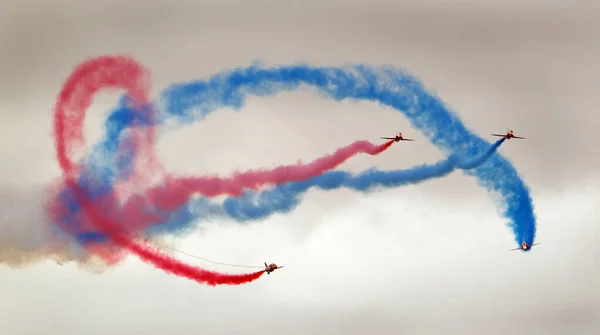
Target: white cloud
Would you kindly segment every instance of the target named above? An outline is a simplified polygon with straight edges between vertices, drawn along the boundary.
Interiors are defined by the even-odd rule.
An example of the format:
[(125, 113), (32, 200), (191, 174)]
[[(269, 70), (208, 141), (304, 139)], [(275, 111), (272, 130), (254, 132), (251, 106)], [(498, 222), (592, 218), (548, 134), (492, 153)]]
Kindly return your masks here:
[[(394, 317), (412, 319), (411, 328), (431, 331), (449, 328), (472, 330), (487, 322), (515, 332), (521, 323), (541, 332), (550, 318), (563, 317), (572, 309), (580, 309), (580, 326), (592, 327), (594, 308), (598, 309), (598, 290), (594, 283), (599, 274), (595, 267), (593, 205), (599, 196), (574, 192), (537, 198), (536, 205), (540, 223), (539, 241), (543, 242), (530, 253), (508, 252), (514, 245), (510, 231), (503, 226), (488, 198), (450, 204), (408, 189), (381, 192), (330, 208), (327, 212), (311, 208), (311, 199), (292, 214), (242, 226), (233, 223), (209, 224), (205, 232), (176, 243), (181, 250), (218, 261), (251, 265), (274, 261), (287, 266), (244, 287), (226, 288), (205, 287), (184, 279), (169, 276), (132, 258), (121, 266), (99, 276), (92, 276), (68, 266), (57, 271), (49, 265), (2, 273), (5, 285), (14, 289), (3, 293), (5, 303), (0, 303), (0, 314), (11, 316), (11, 327), (17, 327), (19, 318), (36, 319), (39, 327), (54, 327), (52, 319), (45, 319), (44, 301), (61, 301), (60, 314), (81, 319), (87, 312), (96, 329), (108, 331), (122, 316), (120, 309), (132, 315), (126, 324), (148, 334), (162, 328), (180, 333), (241, 328), (253, 333), (265, 327), (256, 318), (268, 320), (287, 332), (299, 321), (311, 323), (299, 328), (303, 330), (333, 327), (333, 320), (344, 315), (358, 314), (344, 323), (361, 328), (360, 323), (370, 323), (359, 316), (370, 310), (384, 311), (378, 317), (386, 324), (402, 329), (402, 321), (394, 322)], [(39, 307), (33, 309), (26, 302), (16, 306), (8, 302), (18, 300), (21, 290), (35, 283), (35, 287), (26, 294)], [(182, 259), (206, 267), (231, 272), (241, 270), (214, 265), (185, 256), (174, 254)], [(63, 325), (69, 334), (79, 327), (87, 330), (85, 324)], [(186, 319), (197, 313), (203, 315), (203, 321), (196, 323)], [(317, 313), (331, 314), (331, 318), (319, 319)], [(185, 317), (165, 317), (182, 313)]]

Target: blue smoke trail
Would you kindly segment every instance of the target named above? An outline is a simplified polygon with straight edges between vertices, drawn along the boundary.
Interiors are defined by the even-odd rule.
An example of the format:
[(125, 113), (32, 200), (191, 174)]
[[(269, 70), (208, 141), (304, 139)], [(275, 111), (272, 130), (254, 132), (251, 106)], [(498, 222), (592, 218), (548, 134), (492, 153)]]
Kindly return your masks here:
[[(105, 124), (106, 135), (99, 143), (95, 145), (88, 156), (78, 179), (78, 184), (90, 200), (96, 199), (113, 191), (113, 186), (117, 181), (126, 179), (132, 174), (133, 162), (136, 154), (131, 143), (132, 139), (128, 130), (134, 127), (142, 127), (152, 124), (143, 112), (131, 109), (132, 100), (126, 96), (121, 98), (118, 106), (107, 119)], [(74, 215), (82, 209), (75, 196), (70, 188), (65, 188), (58, 195), (69, 212), (63, 213), (61, 222), (69, 227), (71, 231), (76, 230), (77, 223), (74, 219)]]
[[(373, 191), (378, 187), (390, 188), (419, 183), (434, 178), (442, 178), (457, 169), (473, 169), (488, 160), (506, 139), (502, 138), (495, 143), (483, 154), (475, 158), (471, 158), (459, 155), (453, 155), (436, 163), (423, 165), (404, 170), (384, 171), (372, 169), (356, 174), (343, 171), (331, 171), (302, 182), (292, 182), (280, 185), (270, 190), (261, 192), (247, 191), (240, 197), (236, 198), (230, 197), (221, 205), (216, 203), (205, 197), (199, 197), (180, 207), (174, 212), (162, 211), (149, 203), (142, 211), (159, 215), (164, 218), (164, 223), (151, 226), (146, 232), (147, 236), (166, 233), (173, 234), (182, 233), (191, 228), (191, 224), (199, 221), (214, 218), (230, 217), (239, 222), (258, 220), (263, 219), (277, 212), (289, 212), (300, 204), (302, 195), (311, 188), (318, 188), (324, 190), (330, 190), (344, 187), (365, 193)], [(79, 236), (80, 241), (87, 242), (106, 242), (103, 235), (88, 232)]]
[[(195, 220), (224, 217), (228, 216), (240, 222), (263, 219), (276, 212), (288, 212), (297, 206), (301, 201), (301, 196), (311, 188), (318, 188), (324, 190), (331, 190), (343, 187), (364, 193), (374, 191), (377, 187), (390, 188), (419, 183), (434, 178), (441, 178), (458, 169), (473, 169), (488, 160), (506, 139), (502, 138), (495, 143), (483, 154), (474, 158), (470, 158), (458, 155), (453, 155), (436, 163), (423, 165), (404, 170), (384, 171), (372, 169), (356, 174), (343, 171), (331, 171), (302, 182), (292, 182), (280, 185), (270, 190), (261, 192), (246, 191), (239, 199), (231, 197), (225, 200), (223, 205), (216, 204), (205, 197), (200, 197), (191, 201), (189, 205), (182, 206), (173, 213), (160, 213), (166, 217), (171, 216), (164, 224), (157, 225), (148, 230), (149, 235), (160, 233), (175, 233), (187, 230), (191, 221)], [(156, 208), (147, 208), (146, 210), (156, 211)]]
[[(470, 132), (454, 114), (447, 109), (441, 101), (428, 92), (417, 79), (402, 71), (391, 67), (376, 68), (363, 65), (341, 68), (295, 65), (276, 68), (263, 68), (252, 66), (218, 74), (208, 80), (172, 85), (161, 95), (159, 123), (175, 119), (180, 124), (185, 124), (205, 117), (219, 108), (228, 107), (238, 109), (242, 106), (247, 95), (268, 96), (284, 91), (294, 90), (303, 85), (313, 86), (322, 96), (340, 101), (346, 99), (373, 101), (402, 112), (416, 128), (447, 155), (454, 158), (483, 156), (490, 146), (487, 142)], [(369, 170), (353, 178), (344, 176), (344, 172), (330, 172), (305, 182), (282, 185), (259, 195), (248, 193), (242, 198), (228, 198), (222, 206), (210, 203), (206, 198), (192, 201), (193, 208), (199, 208), (208, 211), (203, 213), (188, 209), (171, 213), (171, 218), (166, 225), (177, 229), (193, 220), (221, 212), (237, 220), (255, 217), (265, 217), (276, 211), (289, 211), (299, 203), (297, 195), (309, 189), (309, 183), (317, 183), (322, 190), (346, 187), (366, 191), (370, 180), (382, 180), (386, 174), (411, 174), (405, 171), (394, 171), (386, 172)], [(476, 167), (464, 173), (477, 177), (479, 184), (489, 190), (502, 195), (503, 216), (508, 219), (517, 242), (533, 243), (535, 236), (535, 219), (529, 191), (510, 162), (498, 155), (491, 155), (485, 163), (478, 166), (472, 162), (462, 165)], [(417, 167), (409, 170), (414, 174), (427, 176), (426, 171), (450, 169), (451, 163), (443, 161), (430, 166)], [(393, 187), (402, 185), (386, 185), (380, 182), (380, 186)], [(277, 206), (263, 205), (277, 202)], [(267, 209), (263, 213), (259, 208)]]

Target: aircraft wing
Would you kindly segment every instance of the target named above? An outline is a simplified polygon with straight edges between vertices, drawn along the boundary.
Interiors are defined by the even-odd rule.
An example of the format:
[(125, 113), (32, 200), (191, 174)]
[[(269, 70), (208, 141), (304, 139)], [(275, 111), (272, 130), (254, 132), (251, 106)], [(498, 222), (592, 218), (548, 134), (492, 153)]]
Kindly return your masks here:
[(395, 140), (395, 138), (385, 137), (381, 137), (379, 138), (384, 139)]
[(513, 249), (509, 249), (509, 251), (523, 250), (521, 249), (523, 248), (517, 248)]
[(402, 141), (414, 141), (414, 139), (402, 139)]
[(502, 137), (506, 137), (506, 135), (494, 134), (492, 134), (490, 135)]
[(524, 137), (514, 136), (512, 137), (514, 138), (521, 139), (526, 139)]

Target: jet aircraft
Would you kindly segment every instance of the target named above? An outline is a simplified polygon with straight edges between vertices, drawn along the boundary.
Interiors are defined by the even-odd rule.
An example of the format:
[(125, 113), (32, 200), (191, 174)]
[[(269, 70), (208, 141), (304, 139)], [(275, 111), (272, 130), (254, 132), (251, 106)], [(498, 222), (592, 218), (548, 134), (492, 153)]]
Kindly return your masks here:
[(523, 241), (520, 247), (518, 248), (510, 249), (509, 251), (523, 250), (526, 251), (530, 249), (532, 247), (541, 243), (535, 243), (531, 245), (530, 245)]
[(264, 271), (268, 274), (269, 274), (275, 270), (278, 269), (285, 267), (283, 266), (278, 266), (274, 263), (268, 264), (265, 262), (264, 261), (265, 269)]
[(402, 133), (400, 132), (398, 132), (394, 138), (388, 137), (381, 137), (381, 139), (383, 139), (394, 140), (395, 142), (404, 141), (414, 141), (414, 139), (412, 139), (404, 138)]
[(512, 138), (521, 139), (525, 139), (524, 137), (516, 136), (514, 135), (514, 131), (512, 130), (507, 130), (507, 134), (504, 135), (500, 134), (491, 134), (494, 136), (503, 137), (508, 140), (509, 140)]

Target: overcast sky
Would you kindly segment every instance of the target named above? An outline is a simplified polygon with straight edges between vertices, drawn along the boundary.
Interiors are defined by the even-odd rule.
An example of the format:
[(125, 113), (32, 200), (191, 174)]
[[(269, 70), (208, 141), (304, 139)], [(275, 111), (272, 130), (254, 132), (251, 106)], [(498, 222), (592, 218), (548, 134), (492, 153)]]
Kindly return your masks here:
[[(0, 168), (0, 257), (5, 265), (0, 268), (0, 334), (241, 334), (333, 334), (411, 334), (470, 333), (593, 334), (600, 332), (600, 255), (597, 204), (600, 200), (600, 157), (598, 149), (600, 66), (600, 5), (594, 1), (343, 1), (339, 0), (269, 1), (18, 1), (0, 0), (0, 139), (4, 161)], [(476, 134), (493, 141), (489, 134), (511, 128), (528, 140), (505, 142), (499, 152), (513, 163), (530, 188), (538, 221), (537, 247), (531, 253), (509, 252), (515, 241), (488, 194), (473, 179), (456, 172), (449, 177), (416, 185), (367, 195), (344, 191), (310, 191), (295, 211), (246, 225), (226, 221), (205, 225), (206, 229), (170, 243), (185, 251), (218, 261), (256, 265), (264, 261), (285, 264), (286, 268), (242, 287), (210, 287), (166, 274), (132, 257), (117, 267), (98, 274), (71, 263), (60, 265), (45, 259), (47, 223), (39, 205), (43, 187), (61, 174), (54, 157), (50, 111), (66, 76), (84, 58), (111, 53), (129, 53), (151, 70), (155, 95), (173, 82), (207, 78), (215, 72), (261, 60), (267, 65), (300, 62), (334, 66), (348, 63), (389, 64), (408, 70), (445, 101)], [(373, 141), (400, 131), (418, 141), (398, 144), (378, 157), (355, 157), (342, 168), (357, 170), (372, 167), (395, 169), (438, 160), (444, 156), (400, 114), (371, 104), (326, 101), (309, 92), (296, 92), (261, 99), (253, 98), (238, 114), (226, 109), (190, 126), (163, 136), (158, 145), (158, 155), (168, 170), (185, 173), (220, 173), (310, 160), (360, 138)], [(89, 144), (100, 137), (106, 111), (115, 104), (118, 94), (106, 94), (96, 100), (85, 123)], [(220, 267), (181, 255), (192, 264), (232, 273), (240, 270)]]

